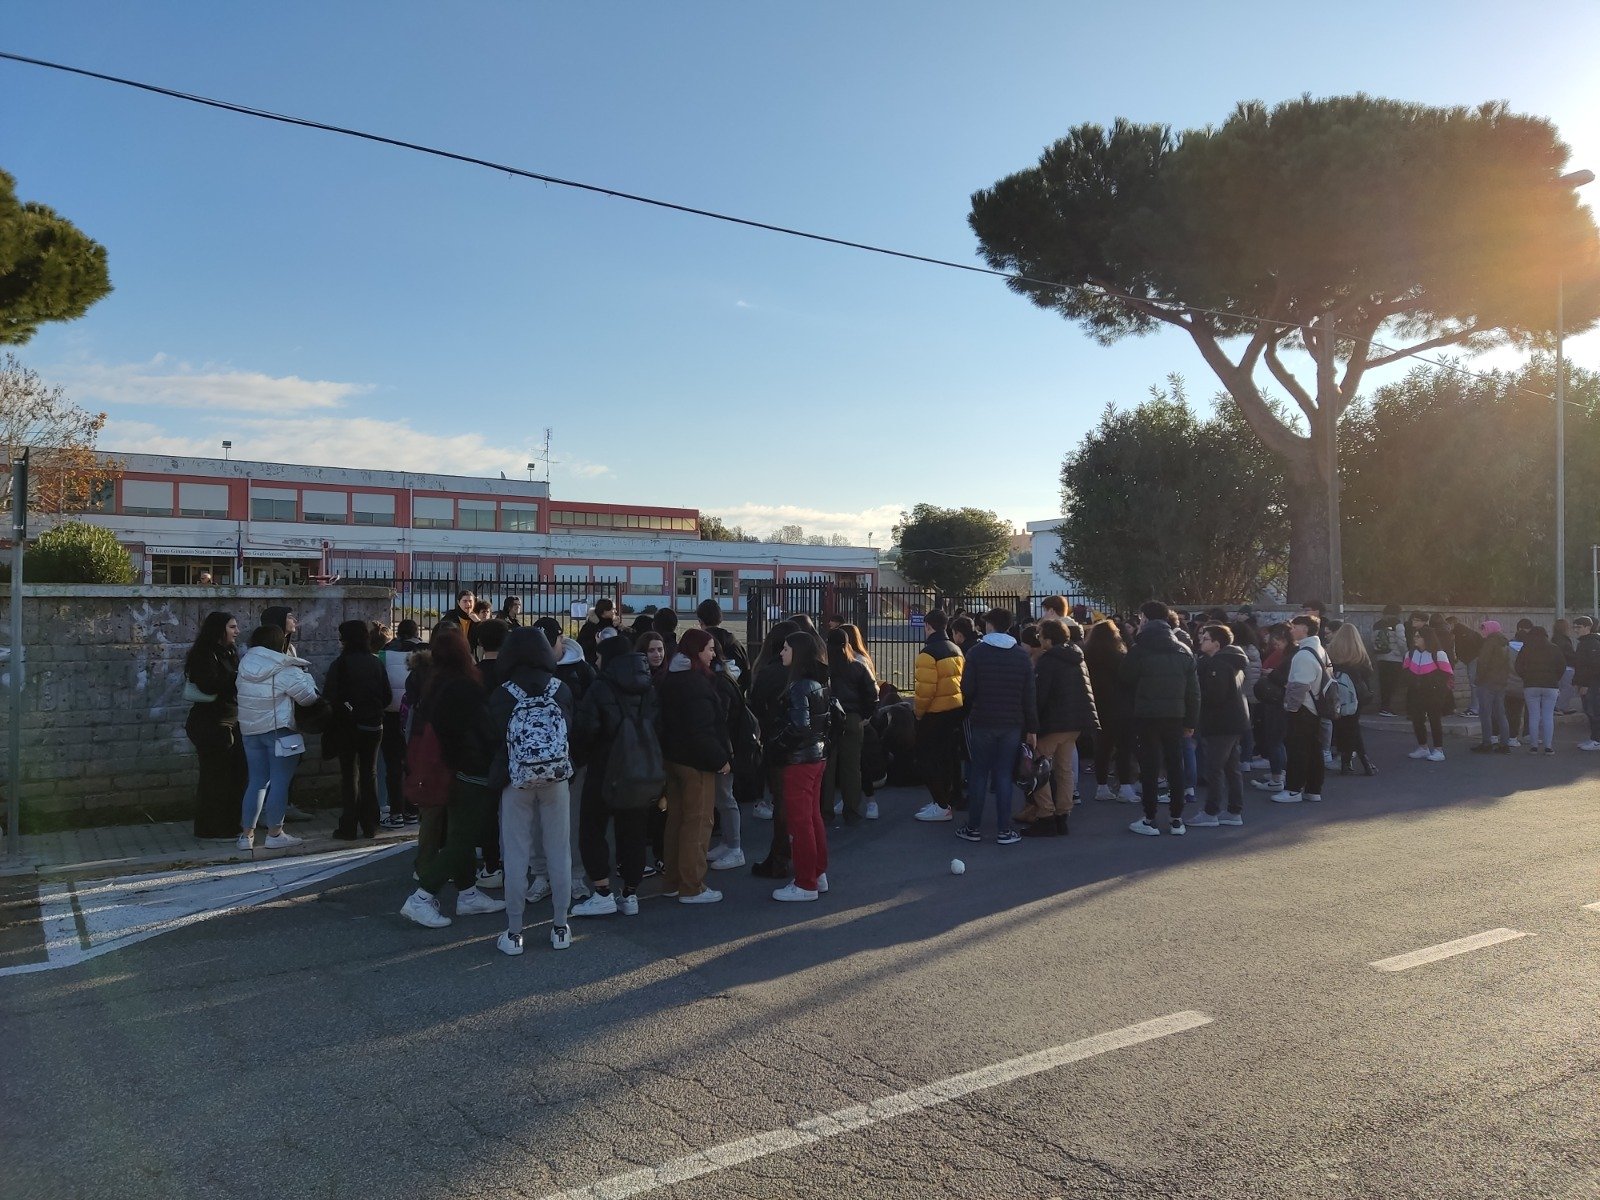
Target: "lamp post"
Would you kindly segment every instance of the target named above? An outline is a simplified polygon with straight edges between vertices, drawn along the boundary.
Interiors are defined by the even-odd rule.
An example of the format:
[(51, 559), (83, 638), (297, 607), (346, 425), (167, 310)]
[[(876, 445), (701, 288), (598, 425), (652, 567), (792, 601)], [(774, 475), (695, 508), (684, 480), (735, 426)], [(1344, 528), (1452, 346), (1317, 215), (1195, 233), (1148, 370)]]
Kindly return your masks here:
[(233, 444), (231, 440), (222, 440), (221, 445), (224, 455), (225, 462), (230, 461), (231, 451)]
[[(1558, 275), (1556, 362), (1556, 523), (1555, 527), (1556, 555), (1556, 592), (1555, 615), (1557, 620), (1565, 620), (1566, 610), (1565, 514), (1565, 403), (1564, 332), (1564, 266)], [(1595, 172), (1586, 169), (1566, 173), (1555, 181), (1557, 186), (1576, 189), (1595, 181)]]

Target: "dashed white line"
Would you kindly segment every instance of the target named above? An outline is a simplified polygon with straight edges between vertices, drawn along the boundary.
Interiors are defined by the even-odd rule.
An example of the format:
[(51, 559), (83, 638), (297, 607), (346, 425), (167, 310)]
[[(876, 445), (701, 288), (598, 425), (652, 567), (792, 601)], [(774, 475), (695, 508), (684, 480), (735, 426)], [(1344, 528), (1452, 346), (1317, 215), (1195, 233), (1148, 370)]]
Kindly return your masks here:
[(1373, 962), (1369, 965), (1377, 970), (1387, 972), (1398, 972), (1446, 958), (1463, 954), (1503, 942), (1533, 935), (1528, 933), (1507, 928), (1498, 928)]
[(652, 1167), (609, 1177), (595, 1183), (547, 1195), (543, 1200), (620, 1200), (673, 1185), (948, 1102), (976, 1092), (1110, 1052), (1210, 1024), (1213, 1018), (1197, 1011), (1183, 1011), (998, 1063), (859, 1105), (821, 1115), (787, 1127), (728, 1142)]
[(1582, 906), (1585, 910), (1600, 912), (1600, 901), (1586, 904)]

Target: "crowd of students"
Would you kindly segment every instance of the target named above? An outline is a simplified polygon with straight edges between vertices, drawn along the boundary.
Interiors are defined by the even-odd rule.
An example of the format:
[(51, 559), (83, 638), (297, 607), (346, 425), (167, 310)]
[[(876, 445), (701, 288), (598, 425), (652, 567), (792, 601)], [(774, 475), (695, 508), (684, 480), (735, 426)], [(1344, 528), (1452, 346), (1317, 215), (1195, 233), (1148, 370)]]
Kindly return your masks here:
[[(414, 883), (401, 913), (428, 928), (450, 925), (438, 897), (453, 884), (455, 917), (504, 912), (500, 951), (519, 955), (528, 904), (550, 901), (553, 948), (571, 945), (570, 918), (638, 914), (642, 880), (659, 874), (665, 896), (694, 907), (721, 901), (710, 872), (740, 868), (784, 882), (771, 893), (780, 902), (813, 902), (828, 891), (828, 830), (879, 818), (873, 790), (887, 778), (928, 788), (917, 821), (959, 822), (958, 838), (983, 841), (992, 796), (997, 843), (1068, 834), (1082, 758), (1099, 800), (1142, 804), (1130, 831), (1146, 836), (1243, 823), (1247, 783), (1281, 805), (1321, 800), (1327, 767), (1374, 776), (1360, 721), (1372, 700), (1387, 714), (1402, 685), (1418, 743), (1413, 759), (1443, 760), (1442, 717), (1452, 709), (1457, 665), (1469, 672), (1484, 736), (1475, 751), (1509, 753), (1525, 729), (1533, 752), (1553, 753), (1552, 723), (1563, 679), (1575, 687), (1592, 722), (1583, 750), (1600, 750), (1600, 633), (1582, 616), (1569, 652), (1528, 621), (1509, 639), (1493, 620), (1473, 633), (1452, 619), (1386, 609), (1369, 647), (1353, 624), (1324, 620), (1319, 606), (1263, 629), (1250, 609), (1190, 616), (1151, 601), (1133, 619), (1097, 618), (1052, 596), (1033, 622), (1006, 611), (928, 613), (911, 698), (880, 681), (860, 628), (832, 615), (819, 627), (803, 613), (774, 624), (752, 660), (709, 600), (684, 632), (670, 609), (623, 621), (611, 601), (600, 601), (575, 638), (548, 616), (525, 626), (514, 599), (496, 612), (468, 591), (422, 641), (415, 622), (341, 624), (341, 650), (319, 686), (293, 644), (293, 612), (269, 608), (240, 655), (238, 620), (220, 611), (207, 617), (185, 665), (190, 735), (200, 758), (196, 835), (236, 837), (240, 849), (297, 845), (284, 826), (294, 774), (311, 734), (341, 767), (340, 839), (373, 838), (380, 826), (418, 828)], [(742, 813), (774, 821), (766, 857), (747, 862)]]

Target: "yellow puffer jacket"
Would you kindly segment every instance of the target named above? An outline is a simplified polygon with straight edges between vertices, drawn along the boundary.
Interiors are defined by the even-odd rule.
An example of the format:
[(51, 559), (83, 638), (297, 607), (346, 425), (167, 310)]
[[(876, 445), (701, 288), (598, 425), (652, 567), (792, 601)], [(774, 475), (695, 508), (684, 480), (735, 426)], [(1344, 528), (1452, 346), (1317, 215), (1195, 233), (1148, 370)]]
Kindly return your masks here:
[(963, 706), (962, 688), (961, 684), (964, 662), (960, 649), (951, 642), (943, 639), (929, 639), (917, 656), (915, 670), (914, 701), (915, 714), (919, 717), (929, 714), (957, 710)]

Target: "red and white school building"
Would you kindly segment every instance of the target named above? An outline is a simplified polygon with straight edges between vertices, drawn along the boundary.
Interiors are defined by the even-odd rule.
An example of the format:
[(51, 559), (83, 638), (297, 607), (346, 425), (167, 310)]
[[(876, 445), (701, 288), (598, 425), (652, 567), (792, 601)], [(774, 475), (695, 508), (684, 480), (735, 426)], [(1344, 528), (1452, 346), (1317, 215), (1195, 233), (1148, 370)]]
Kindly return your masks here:
[(79, 519), (110, 528), (130, 551), (147, 584), (194, 584), (207, 571), (215, 584), (288, 585), (323, 579), (452, 579), (495, 596), (498, 582), (539, 579), (593, 585), (594, 594), (616, 596), (633, 608), (670, 605), (684, 612), (713, 597), (729, 611), (742, 612), (748, 585), (762, 581), (830, 581), (846, 586), (874, 586), (878, 552), (872, 548), (701, 541), (697, 509), (552, 500), (546, 483), (524, 480), (108, 452), (121, 471)]

